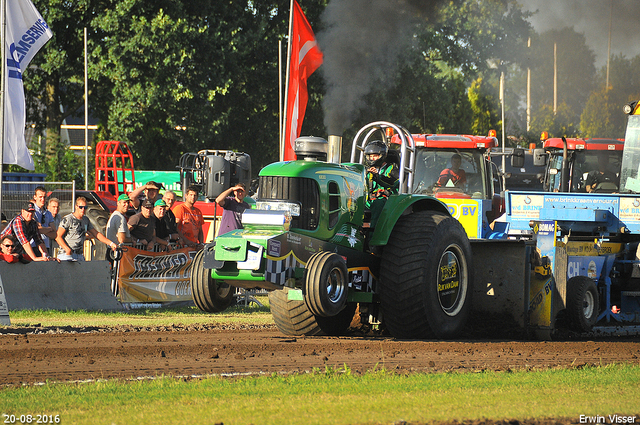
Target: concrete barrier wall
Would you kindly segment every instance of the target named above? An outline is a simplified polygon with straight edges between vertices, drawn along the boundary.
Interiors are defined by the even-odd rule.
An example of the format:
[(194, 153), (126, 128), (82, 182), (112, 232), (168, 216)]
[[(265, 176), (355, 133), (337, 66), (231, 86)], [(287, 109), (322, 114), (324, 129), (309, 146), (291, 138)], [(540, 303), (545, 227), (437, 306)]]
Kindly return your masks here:
[(27, 309), (84, 310), (123, 310), (122, 304), (112, 295), (110, 288), (110, 267), (108, 261), (66, 262), (34, 262), (27, 264), (10, 264), (0, 261), (0, 273), (9, 311)]

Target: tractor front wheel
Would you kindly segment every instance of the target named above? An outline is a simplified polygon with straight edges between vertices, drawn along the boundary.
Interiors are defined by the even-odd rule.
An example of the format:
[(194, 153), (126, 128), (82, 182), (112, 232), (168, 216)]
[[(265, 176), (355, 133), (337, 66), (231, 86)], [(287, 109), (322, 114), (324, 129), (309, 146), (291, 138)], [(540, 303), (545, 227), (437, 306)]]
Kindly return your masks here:
[(223, 311), (232, 304), (236, 288), (220, 280), (216, 280), (211, 277), (211, 270), (204, 268), (203, 263), (204, 250), (200, 250), (196, 255), (192, 261), (190, 283), (193, 301), (198, 308), (205, 312), (214, 313)]
[(314, 315), (322, 317), (331, 317), (335, 316), (343, 310), (346, 304), (348, 292), (348, 275), (346, 263), (340, 255), (326, 251), (315, 253), (307, 263), (305, 271), (305, 283), (304, 298), (307, 306)]

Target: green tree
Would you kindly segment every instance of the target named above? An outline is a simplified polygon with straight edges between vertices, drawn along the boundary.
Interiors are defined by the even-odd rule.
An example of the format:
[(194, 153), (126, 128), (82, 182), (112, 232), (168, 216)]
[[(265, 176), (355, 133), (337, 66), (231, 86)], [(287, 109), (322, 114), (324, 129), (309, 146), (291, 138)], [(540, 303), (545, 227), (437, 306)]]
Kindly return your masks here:
[(609, 86), (606, 88), (606, 65), (599, 70), (595, 86), (601, 88), (591, 93), (581, 116), (580, 127), (582, 135), (587, 137), (624, 138), (626, 129), (626, 116), (622, 111), (622, 106), (631, 101), (640, 99), (640, 84), (636, 74), (640, 66), (640, 55), (631, 60), (619, 55), (611, 57), (610, 66)]
[(614, 103), (611, 98), (611, 91), (604, 88), (599, 91), (594, 91), (589, 98), (582, 113), (580, 123), (580, 131), (582, 136), (586, 138), (599, 137), (607, 137), (611, 138), (624, 137), (624, 128), (621, 124), (625, 123), (620, 119), (616, 119), (624, 117), (621, 106)]
[[(203, 149), (237, 149), (252, 155), (254, 171), (278, 158), (278, 41), (288, 32), (289, 0), (232, 1), (106, 0), (51, 1), (37, 0), (36, 5), (53, 29), (54, 38), (35, 59), (37, 68), (31, 70), (28, 92), (30, 119), (53, 135), (65, 116), (75, 113), (83, 103), (83, 70), (82, 27), (87, 26), (89, 37), (90, 112), (101, 122), (101, 137), (122, 140), (128, 143), (136, 156), (136, 166), (145, 169), (175, 169), (182, 154)], [(391, 76), (380, 79), (345, 135), (353, 133), (361, 124), (380, 119), (393, 120), (418, 132), (485, 132), (478, 123), (485, 107), (491, 116), (496, 116), (497, 100), (498, 75), (487, 67), (487, 59), (498, 58), (505, 64), (522, 62), (522, 47), (530, 31), (527, 16), (514, 0), (456, 0), (443, 4), (437, 18), (424, 19), (411, 28), (411, 43), (403, 52), (401, 64)], [(325, 89), (321, 72), (316, 72), (309, 80), (310, 98), (302, 133), (325, 136), (321, 101)], [(307, 0), (302, 6), (317, 35), (323, 28), (319, 18), (328, 0)], [(484, 99), (468, 97), (467, 86), (482, 76)]]
[(548, 131), (549, 137), (577, 137), (580, 135), (579, 130), (579, 124), (572, 110), (565, 103), (561, 103), (557, 109), (557, 113), (554, 114), (552, 105), (546, 105), (537, 111), (532, 115), (531, 130), (534, 134), (540, 134), (544, 131)]
[(478, 77), (471, 85), (468, 91), (469, 100), (471, 105), (471, 109), (473, 113), (473, 118), (471, 124), (471, 132), (474, 134), (487, 134), (490, 129), (499, 129), (500, 125), (500, 119), (497, 115), (497, 111), (495, 107), (499, 101), (493, 96), (493, 88), (483, 84), (483, 79)]
[(98, 7), (98, 0), (77, 0), (72, 2), (64, 0), (34, 0), (34, 4), (52, 30), (53, 36), (36, 55), (24, 75), (25, 98), (27, 107), (27, 122), (35, 123), (37, 132), (44, 131), (46, 141), (43, 146), (46, 150), (46, 143), (59, 139), (60, 126), (66, 118), (72, 116), (84, 103), (84, 63), (83, 28), (89, 26), (93, 13)]
[(51, 129), (48, 133), (48, 143), (44, 152), (34, 153), (35, 172), (47, 174), (48, 181), (66, 182), (75, 180), (78, 187), (84, 187), (84, 161), (70, 149), (60, 138), (59, 133), (54, 133)]

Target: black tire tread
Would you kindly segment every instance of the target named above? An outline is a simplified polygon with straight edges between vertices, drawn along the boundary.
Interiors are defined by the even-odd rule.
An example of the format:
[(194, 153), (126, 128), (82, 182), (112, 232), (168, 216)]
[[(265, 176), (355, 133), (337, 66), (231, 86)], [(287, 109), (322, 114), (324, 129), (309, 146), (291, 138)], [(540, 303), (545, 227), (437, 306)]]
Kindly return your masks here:
[[(325, 292), (323, 287), (324, 281), (321, 277), (323, 270), (332, 257), (339, 257), (330, 251), (322, 251), (315, 254), (310, 258), (306, 268), (305, 283), (305, 301), (310, 311), (316, 316), (331, 317), (339, 313), (344, 307), (346, 303), (347, 289), (345, 288), (344, 297), (343, 301), (334, 305), (329, 301), (322, 298)], [(345, 286), (347, 285), (346, 281), (348, 274), (345, 264), (344, 268)], [(344, 263), (341, 258), (339, 262)]]
[(296, 300), (288, 300), (289, 287), (278, 290), (269, 291), (269, 300), (272, 316), (276, 325), (281, 332), (286, 335), (297, 336), (307, 336), (324, 335), (315, 317), (308, 309), (304, 301)]
[(204, 268), (203, 263), (204, 250), (200, 250), (192, 260), (190, 283), (194, 303), (200, 310), (211, 313), (215, 313), (223, 311), (232, 304), (234, 296), (234, 291), (232, 286), (230, 286), (229, 293), (223, 297), (218, 294), (217, 289), (217, 284), (215, 280), (211, 278), (209, 269)]
[[(379, 280), (379, 289), (384, 322), (391, 334), (399, 338), (431, 338), (435, 336), (441, 338), (453, 337), (459, 331), (461, 326), (456, 326), (456, 329), (433, 329), (433, 324), (429, 324), (429, 316), (425, 302), (425, 296), (424, 269), (429, 266), (429, 255), (432, 247), (437, 241), (439, 227), (444, 226), (452, 232), (462, 232), (466, 241), (466, 235), (460, 223), (452, 217), (433, 211), (421, 211), (400, 217), (384, 249)], [(462, 317), (463, 322), (468, 316), (472, 282), (469, 274), (466, 305)], [(467, 251), (469, 255), (466, 261), (470, 262), (470, 245)]]
[[(593, 280), (586, 276), (576, 276), (567, 281), (567, 292), (566, 303), (567, 315), (572, 329), (578, 332), (587, 332), (591, 331), (597, 320), (599, 313), (598, 309), (599, 303), (599, 296), (596, 284)], [(583, 302), (586, 291), (593, 291), (594, 303), (594, 311), (592, 316), (588, 318), (584, 316), (584, 307)]]

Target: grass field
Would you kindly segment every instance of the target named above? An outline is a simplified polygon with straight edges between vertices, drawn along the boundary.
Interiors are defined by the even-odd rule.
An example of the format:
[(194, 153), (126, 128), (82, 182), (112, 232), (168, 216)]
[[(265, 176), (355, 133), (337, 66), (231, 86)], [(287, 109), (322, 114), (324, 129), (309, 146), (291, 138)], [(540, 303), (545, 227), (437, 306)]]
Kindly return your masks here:
[[(108, 380), (83, 383), (53, 383), (0, 390), (0, 411), (3, 423), (49, 423), (76, 424), (194, 424), (392, 424), (405, 422), (414, 424), (474, 420), (496, 421), (503, 420), (560, 419), (562, 423), (612, 423), (640, 423), (640, 367), (622, 364), (614, 365), (535, 371), (461, 373), (399, 374), (380, 369), (354, 375), (348, 368), (316, 370), (307, 374), (235, 378), (210, 377), (201, 379), (188, 379), (168, 377), (136, 381)], [(191, 307), (137, 310), (124, 313), (25, 311), (10, 312), (13, 326), (92, 326), (119, 325), (154, 326), (201, 323), (240, 324), (273, 323), (267, 306), (258, 308), (235, 307), (219, 314), (207, 314)], [(613, 418), (622, 414), (626, 422)]]
[(640, 418), (640, 367), (613, 364), (612, 366), (510, 373), (500, 372), (395, 375), (382, 370), (355, 376), (347, 369), (318, 371), (310, 374), (236, 379), (211, 378), (191, 381), (169, 378), (135, 382), (110, 381), (82, 384), (53, 384), (0, 391), (1, 412), (18, 418), (23, 415), (38, 415), (60, 419), (63, 424), (194, 424), (368, 424), (417, 423), (487, 419), (496, 421), (506, 419), (561, 419), (563, 423), (579, 423), (581, 417), (618, 414), (633, 417), (637, 424)]
[(11, 326), (26, 327), (32, 326), (45, 327), (65, 327), (94, 326), (98, 327), (119, 326), (137, 326), (142, 327), (151, 326), (186, 325), (201, 323), (232, 324), (273, 324), (267, 297), (261, 297), (257, 299), (264, 305), (260, 307), (254, 306), (248, 307), (241, 305), (232, 307), (221, 313), (212, 314), (204, 312), (192, 306), (169, 308), (143, 308), (120, 312), (68, 311), (42, 310), (28, 310), (10, 311)]

